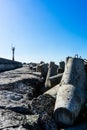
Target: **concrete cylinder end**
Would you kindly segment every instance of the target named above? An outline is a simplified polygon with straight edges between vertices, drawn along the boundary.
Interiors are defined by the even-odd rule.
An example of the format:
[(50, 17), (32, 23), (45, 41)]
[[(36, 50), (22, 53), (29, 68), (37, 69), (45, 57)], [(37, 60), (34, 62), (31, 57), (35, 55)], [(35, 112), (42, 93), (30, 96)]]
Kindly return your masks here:
[(74, 116), (72, 113), (72, 111), (71, 113), (68, 109), (64, 108), (61, 107), (61, 108), (56, 109), (54, 113), (54, 118), (57, 124), (58, 123), (65, 125), (72, 125), (74, 122), (75, 117)]

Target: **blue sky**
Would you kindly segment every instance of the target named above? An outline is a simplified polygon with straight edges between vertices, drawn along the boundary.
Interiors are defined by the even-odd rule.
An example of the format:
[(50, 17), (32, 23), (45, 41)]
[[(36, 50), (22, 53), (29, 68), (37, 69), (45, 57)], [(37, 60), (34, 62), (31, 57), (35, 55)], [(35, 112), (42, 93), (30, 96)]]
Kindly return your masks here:
[(77, 54), (83, 58), (87, 58), (87, 54), (86, 56), (87, 50), (87, 0), (0, 0), (0, 57), (8, 58), (11, 59), (11, 45), (15, 46), (16, 50), (15, 51), (15, 59), (19, 61), (26, 62), (39, 62), (43, 60), (43, 61), (48, 62), (52, 61), (59, 62), (60, 60), (64, 60), (68, 56), (73, 56)]

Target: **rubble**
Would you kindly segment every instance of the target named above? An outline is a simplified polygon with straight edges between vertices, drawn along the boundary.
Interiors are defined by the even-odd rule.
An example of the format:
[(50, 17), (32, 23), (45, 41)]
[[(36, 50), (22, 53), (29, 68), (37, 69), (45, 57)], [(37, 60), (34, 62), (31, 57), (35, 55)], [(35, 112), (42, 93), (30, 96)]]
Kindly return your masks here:
[(8, 110), (0, 109), (0, 129), (3, 130), (3, 129), (6, 130), (13, 130), (11, 129), (15, 130), (19, 130), (23, 129), (24, 130), (29, 130), (27, 129), (32, 130), (40, 130), (39, 125), (39, 116), (37, 115), (24, 115), (14, 112), (10, 110)]
[(43, 94), (45, 95), (40, 95), (39, 97), (35, 98), (30, 102), (29, 106), (30, 110), (33, 114), (37, 114), (42, 115), (45, 113), (49, 115), (52, 115), (54, 107), (55, 101), (55, 99), (51, 96), (47, 94)]
[(39, 97), (35, 98), (31, 101), (29, 105), (29, 110), (32, 112), (30, 113), (37, 114), (41, 117), (40, 118), (41, 130), (57, 130), (57, 126), (52, 116), (53, 114), (53, 112), (55, 100), (54, 98), (47, 94), (43, 94), (45, 95), (40, 95)]
[(41, 130), (58, 130), (58, 128), (53, 118), (51, 117), (47, 114), (42, 114), (44, 115), (40, 117), (40, 122)]

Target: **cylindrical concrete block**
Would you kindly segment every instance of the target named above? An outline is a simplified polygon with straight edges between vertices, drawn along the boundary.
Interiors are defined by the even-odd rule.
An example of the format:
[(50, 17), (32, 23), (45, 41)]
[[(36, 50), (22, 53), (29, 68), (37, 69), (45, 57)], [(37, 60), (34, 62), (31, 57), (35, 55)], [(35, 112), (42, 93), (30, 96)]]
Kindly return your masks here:
[(51, 88), (55, 86), (60, 83), (61, 79), (63, 75), (63, 73), (59, 74), (58, 74), (54, 76), (48, 78), (48, 86)]
[(59, 68), (62, 68), (64, 71), (65, 67), (65, 63), (66, 62), (63, 61), (59, 62)]
[(57, 74), (62, 73), (63, 73), (65, 68), (65, 63), (66, 62), (62, 61), (60, 63), (59, 61), (59, 66), (57, 72), (59, 73)]
[(45, 87), (49, 89), (50, 87), (48, 83), (49, 77), (56, 75), (57, 75), (57, 70), (58, 66), (53, 62), (50, 62), (48, 69), (47, 77), (46, 78)]
[(56, 99), (57, 93), (57, 91), (60, 86), (59, 84), (55, 86), (45, 92), (44, 94), (48, 94), (50, 95), (55, 99)]
[(74, 58), (68, 57), (66, 60), (65, 70), (61, 81), (61, 85), (67, 84), (71, 84), (75, 86), (75, 87), (79, 87), (84, 88), (85, 81), (86, 75), (84, 65), (84, 60), (78, 58)]
[(60, 87), (59, 88), (57, 94), (56, 102), (55, 104), (54, 115), (56, 122), (58, 122), (68, 125), (70, 125), (74, 123), (74, 121), (78, 115), (84, 102), (84, 90), (85, 76), (84, 61), (82, 59), (76, 58), (70, 58), (70, 57), (66, 59), (66, 62), (65, 69), (60, 85), (62, 86)]
[(59, 122), (64, 124), (69, 125), (73, 124), (74, 121), (78, 115), (81, 109), (81, 107), (84, 102), (84, 89), (80, 88), (77, 87), (77, 88), (72, 85), (66, 85), (62, 86), (62, 87), (63, 88), (59, 87), (56, 100), (54, 114), (56, 122)]
[(36, 68), (36, 72), (41, 72), (42, 77), (46, 78), (46, 77), (48, 70), (48, 64), (42, 63), (43, 64), (38, 64)]

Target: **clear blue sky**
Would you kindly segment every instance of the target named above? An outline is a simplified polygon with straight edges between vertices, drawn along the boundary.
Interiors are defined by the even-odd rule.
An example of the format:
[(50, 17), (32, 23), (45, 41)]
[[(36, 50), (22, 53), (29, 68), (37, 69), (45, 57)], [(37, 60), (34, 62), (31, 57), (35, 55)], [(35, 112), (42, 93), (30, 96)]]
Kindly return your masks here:
[(46, 62), (53, 61), (57, 62), (61, 60), (65, 60), (66, 56), (73, 56), (78, 53), (78, 54), (84, 58), (87, 58), (87, 0), (0, 0), (0, 57), (3, 57), (11, 59), (11, 45), (15, 46), (16, 50), (15, 51), (15, 59), (19, 61), (26, 62), (37, 62), (42, 61), (42, 60)]

